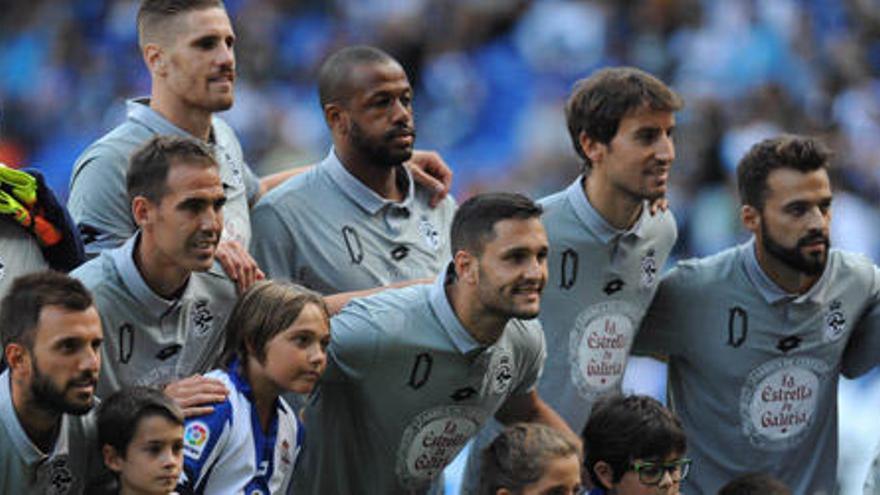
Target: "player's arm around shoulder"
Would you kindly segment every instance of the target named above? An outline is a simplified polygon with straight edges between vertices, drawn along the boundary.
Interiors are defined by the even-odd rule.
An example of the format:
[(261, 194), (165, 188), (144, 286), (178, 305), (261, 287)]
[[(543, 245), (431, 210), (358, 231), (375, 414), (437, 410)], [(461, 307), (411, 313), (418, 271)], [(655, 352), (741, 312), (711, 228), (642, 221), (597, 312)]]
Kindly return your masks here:
[(350, 301), (338, 314), (331, 318), (331, 340), (327, 350), (327, 367), (322, 381), (357, 381), (365, 379), (376, 361), (380, 347), (382, 328), (387, 321), (388, 312), (379, 308), (369, 297)]
[(699, 303), (690, 292), (696, 284), (697, 272), (693, 264), (689, 261), (682, 261), (662, 276), (653, 299), (643, 319), (633, 344), (632, 353), (639, 355), (651, 355), (655, 357), (667, 356), (674, 353), (678, 346), (680, 335), (680, 326), (675, 323), (688, 317), (688, 305)]

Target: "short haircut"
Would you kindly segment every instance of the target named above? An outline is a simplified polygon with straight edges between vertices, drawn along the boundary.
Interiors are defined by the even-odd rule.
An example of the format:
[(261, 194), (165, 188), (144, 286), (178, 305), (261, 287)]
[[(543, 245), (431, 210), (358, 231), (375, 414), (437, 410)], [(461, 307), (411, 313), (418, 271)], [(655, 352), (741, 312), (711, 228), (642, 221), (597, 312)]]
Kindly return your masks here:
[(167, 178), (172, 165), (184, 164), (193, 166), (218, 167), (217, 163), (210, 149), (204, 144), (192, 138), (169, 136), (156, 136), (131, 155), (130, 166), (127, 173), (127, 190), (130, 201), (140, 195), (155, 203), (160, 202), (168, 190)]
[(109, 445), (113, 447), (118, 455), (125, 458), (127, 449), (133, 438), (140, 421), (146, 417), (155, 416), (163, 417), (171, 422), (182, 426), (184, 422), (184, 417), (180, 408), (168, 397), (162, 392), (154, 388), (142, 386), (132, 386), (121, 389), (108, 397), (99, 406), (97, 416), (98, 437), (100, 446)]
[(210, 8), (225, 8), (222, 0), (143, 0), (137, 14), (137, 27), (139, 44), (142, 49), (147, 43), (155, 41), (159, 32), (166, 27), (171, 19), (183, 13)]
[(94, 305), (92, 295), (80, 281), (60, 272), (48, 270), (29, 274), (16, 278), (0, 304), (0, 321), (2, 321), (2, 342), (4, 350), (11, 343), (19, 344), (31, 349), (34, 342), (35, 333), (43, 307), (59, 306), (71, 311), (85, 311)]
[(631, 67), (603, 68), (584, 79), (576, 82), (565, 106), (565, 111), (568, 130), (575, 150), (588, 168), (593, 165), (582, 149), (580, 143), (580, 135), (584, 132), (589, 138), (608, 145), (617, 133), (621, 119), (636, 111), (647, 107), (653, 111), (674, 112), (684, 107), (682, 98), (661, 81), (647, 72)]
[(791, 491), (784, 483), (768, 474), (762, 473), (749, 473), (736, 478), (722, 487), (717, 495), (791, 495)]
[(612, 468), (614, 482), (619, 482), (633, 460), (662, 460), (672, 454), (685, 454), (687, 446), (686, 437), (679, 419), (655, 399), (642, 395), (611, 395), (602, 399), (595, 405), (583, 432), (587, 467), (594, 485), (603, 486), (594, 470), (595, 464), (600, 461), (608, 463)]
[(543, 211), (542, 207), (524, 195), (513, 193), (485, 193), (474, 196), (463, 203), (458, 209), (454, 216), (451, 229), (451, 244), (453, 256), (458, 252), (462, 250), (470, 252), (475, 255), (480, 255), (485, 244), (495, 238), (494, 225), (500, 221), (510, 219), (519, 219), (523, 220), (539, 217)]
[(262, 363), (265, 359), (267, 343), (276, 335), (293, 324), (307, 304), (315, 304), (323, 313), (329, 323), (329, 311), (322, 297), (318, 294), (301, 286), (287, 282), (266, 280), (255, 283), (237, 301), (226, 324), (226, 340), (219, 364), (227, 369), (236, 357), (242, 364), (246, 363), (252, 349), (257, 360)]
[(341, 49), (329, 56), (320, 67), (318, 74), (318, 86), (320, 103), (322, 108), (331, 103), (345, 102), (352, 96), (353, 90), (351, 86), (351, 73), (353, 68), (360, 65), (392, 63), (398, 63), (391, 55), (375, 47), (363, 45), (358, 45)]
[(771, 172), (778, 169), (788, 168), (804, 173), (812, 172), (823, 168), (827, 169), (831, 155), (830, 150), (820, 141), (811, 137), (792, 135), (784, 135), (773, 138), (766, 139), (752, 146), (739, 163), (737, 167), (737, 184), (742, 204), (752, 206), (759, 210), (763, 209), (768, 189), (767, 180)]
[(479, 495), (495, 495), (499, 489), (505, 488), (514, 493), (520, 493), (525, 486), (537, 482), (542, 476), (549, 462), (574, 455), (581, 459), (582, 454), (579, 446), (570, 438), (547, 425), (535, 423), (519, 423), (506, 428), (495, 439), (482, 453), (482, 470), (480, 476)]

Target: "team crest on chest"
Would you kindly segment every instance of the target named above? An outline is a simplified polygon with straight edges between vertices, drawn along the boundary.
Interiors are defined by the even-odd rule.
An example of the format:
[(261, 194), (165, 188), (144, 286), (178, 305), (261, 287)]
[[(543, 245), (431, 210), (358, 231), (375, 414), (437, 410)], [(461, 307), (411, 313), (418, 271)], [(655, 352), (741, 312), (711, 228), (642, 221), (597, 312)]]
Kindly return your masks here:
[(440, 234), (433, 224), (429, 221), (427, 217), (423, 216), (420, 221), (418, 227), (419, 232), (426, 246), (435, 251), (439, 249), (440, 245)]
[(846, 319), (841, 307), (843, 306), (839, 300), (835, 300), (831, 304), (827, 312), (824, 317), (824, 324), (825, 322), (824, 333), (825, 341), (830, 342), (838, 340), (845, 333), (846, 327)]
[(657, 263), (655, 255), (655, 250), (651, 247), (642, 259), (640, 264), (641, 272), (641, 283), (642, 287), (650, 287), (655, 284), (657, 275)]
[(51, 463), (49, 471), (49, 482), (48, 487), (50, 495), (58, 495), (67, 494), (74, 482), (74, 476), (69, 468), (66, 455), (55, 459)]
[(0, 280), (2, 280), (4, 278), (5, 274), (5, 262), (1, 257), (0, 260)]
[(206, 335), (211, 331), (214, 318), (210, 310), (208, 300), (199, 300), (194, 303), (191, 320), (193, 330), (200, 336)]
[(509, 390), (515, 371), (514, 359), (511, 353), (505, 350), (498, 350), (491, 356), (487, 378), (489, 381), (489, 388), (492, 394), (504, 394)]

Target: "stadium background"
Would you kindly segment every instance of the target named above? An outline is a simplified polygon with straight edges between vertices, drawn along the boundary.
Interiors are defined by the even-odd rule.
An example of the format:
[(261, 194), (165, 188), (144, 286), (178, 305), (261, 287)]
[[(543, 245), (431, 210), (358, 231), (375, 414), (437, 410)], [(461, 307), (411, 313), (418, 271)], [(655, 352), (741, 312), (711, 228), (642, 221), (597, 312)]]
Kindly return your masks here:
[[(295, 164), (312, 163), (326, 153), (330, 141), (317, 101), (313, 72), (326, 54), (352, 42), (375, 44), (390, 52), (405, 65), (414, 86), (419, 148), (438, 150), (454, 170), (457, 199), (488, 189), (520, 190), (537, 197), (564, 187), (578, 173), (578, 164), (566, 131), (562, 106), (573, 81), (605, 65), (634, 65), (660, 76), (686, 99), (686, 108), (678, 114), (677, 155), (669, 198), (681, 231), (675, 257), (710, 254), (745, 238), (738, 221), (731, 173), (744, 150), (761, 138), (784, 131), (821, 135), (836, 152), (833, 244), (880, 259), (880, 65), (880, 1), (876, 0), (534, 0), (227, 0), (227, 7), (237, 32), (236, 105), (222, 116), (237, 130), (251, 166), (261, 175)], [(66, 197), (71, 164), (86, 145), (124, 119), (124, 99), (148, 93), (149, 79), (136, 46), (136, 0), (0, 0), (0, 163), (41, 168), (58, 194)], [(858, 493), (868, 462), (880, 438), (880, 384), (874, 375), (841, 385), (840, 469), (843, 493)], [(642, 361), (628, 373), (626, 387), (663, 396), (662, 367)]]

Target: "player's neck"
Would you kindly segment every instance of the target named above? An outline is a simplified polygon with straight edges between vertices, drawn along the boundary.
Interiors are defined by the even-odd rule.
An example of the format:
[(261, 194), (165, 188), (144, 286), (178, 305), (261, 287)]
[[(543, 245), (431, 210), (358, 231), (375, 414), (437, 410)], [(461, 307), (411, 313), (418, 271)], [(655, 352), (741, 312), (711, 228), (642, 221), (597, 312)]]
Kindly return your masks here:
[(61, 413), (47, 411), (43, 408), (36, 405), (28, 391), (26, 386), (17, 384), (14, 377), (11, 386), (13, 404), (18, 420), (31, 442), (43, 452), (48, 453), (53, 450), (61, 420)]
[(180, 267), (164, 256), (159, 250), (153, 248), (142, 234), (140, 242), (134, 251), (134, 262), (143, 280), (154, 293), (167, 300), (174, 300), (180, 296), (188, 281), (191, 271)]
[(398, 185), (397, 174), (401, 167), (373, 163), (367, 158), (350, 147), (336, 146), (336, 153), (344, 168), (362, 183), (381, 197), (393, 201), (402, 201), (405, 197), (405, 191), (401, 191)]
[(821, 275), (809, 275), (793, 268), (784, 263), (765, 250), (756, 247), (755, 254), (760, 267), (770, 280), (786, 292), (792, 294), (802, 294), (807, 292), (817, 282)]
[(447, 297), (454, 312), (463, 326), (475, 341), (482, 346), (490, 346), (498, 340), (510, 318), (487, 310), (480, 304), (478, 296), (459, 283), (453, 283), (446, 286)]
[(587, 175), (583, 181), (583, 190), (587, 200), (603, 219), (616, 229), (625, 230), (633, 226), (640, 216), (643, 205), (643, 201), (610, 185), (607, 181), (600, 178)]
[(179, 128), (204, 141), (208, 141), (211, 130), (211, 122), (212, 112), (193, 108), (174, 96), (166, 93), (154, 85), (150, 101), (150, 108), (157, 112), (174, 125)]

